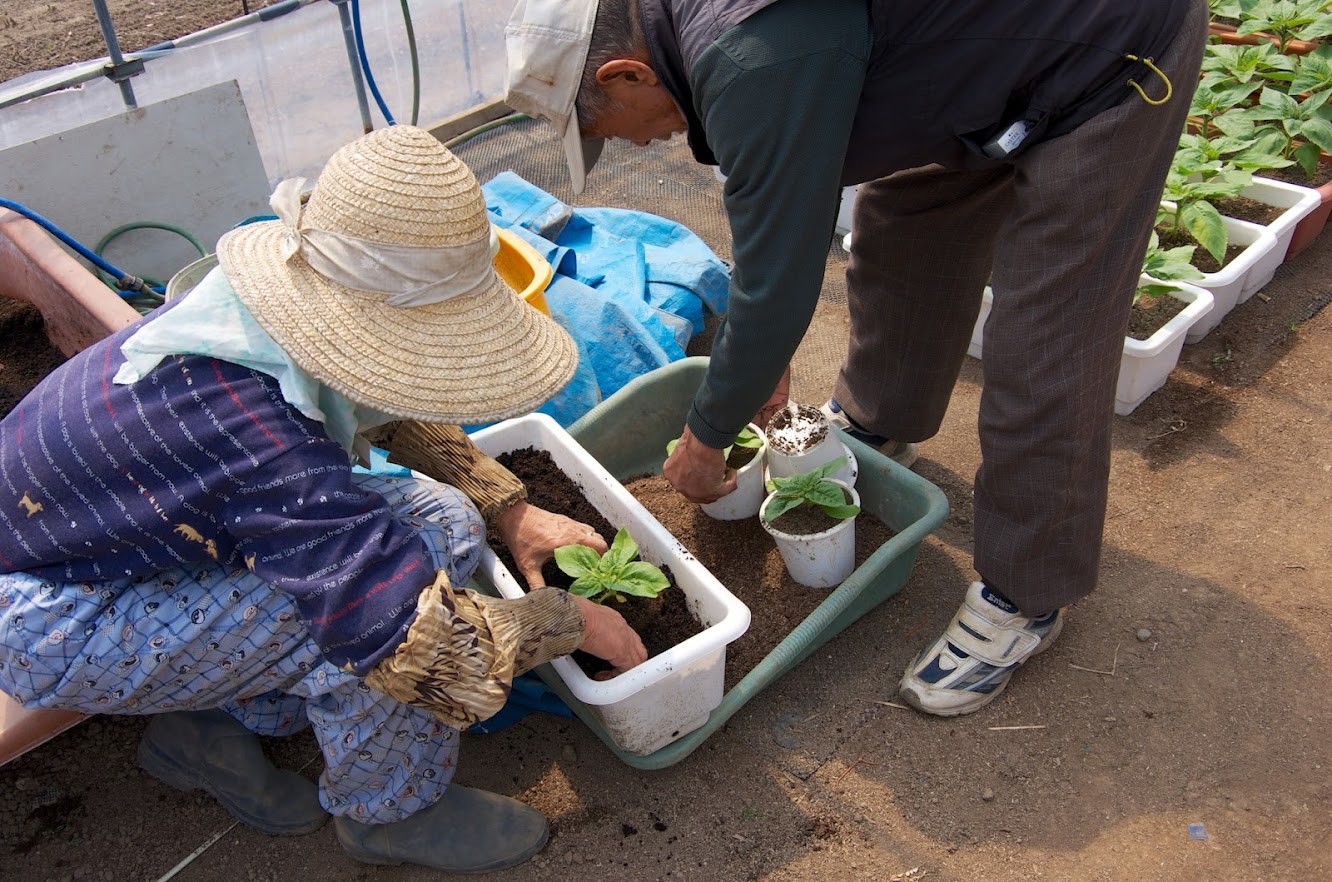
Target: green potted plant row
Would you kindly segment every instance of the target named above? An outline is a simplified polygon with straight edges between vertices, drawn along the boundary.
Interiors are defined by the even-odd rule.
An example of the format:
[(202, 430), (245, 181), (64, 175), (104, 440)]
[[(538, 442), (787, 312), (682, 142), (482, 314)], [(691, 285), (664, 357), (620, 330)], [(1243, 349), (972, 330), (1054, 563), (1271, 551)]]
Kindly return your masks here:
[[(1193, 100), (1189, 130), (1210, 138), (1224, 135), (1285, 159), (1285, 165), (1254, 170), (1259, 175), (1247, 197), (1281, 206), (1288, 215), (1283, 223), (1292, 226), (1288, 239), (1283, 229), (1276, 229), (1282, 260), (1296, 256), (1320, 234), (1332, 212), (1332, 122), (1328, 104), (1332, 91), (1332, 46), (1309, 46), (1303, 55), (1291, 51), (1298, 37), (1322, 37), (1332, 21), (1328, 3), (1233, 1), (1212, 4), (1214, 15), (1232, 15), (1236, 21), (1243, 17), (1246, 45), (1211, 44), (1207, 47), (1201, 80)], [(1291, 219), (1311, 198), (1282, 184), (1316, 190), (1318, 203), (1296, 220)], [(1269, 32), (1271, 39), (1254, 37), (1258, 31)]]
[(1332, 17), (1327, 0), (1208, 0), (1213, 15), (1208, 29), (1218, 40), (1231, 45), (1254, 45), (1265, 43), (1277, 46), (1283, 53), (1304, 54), (1312, 51), (1320, 45), (1322, 39), (1332, 33)]

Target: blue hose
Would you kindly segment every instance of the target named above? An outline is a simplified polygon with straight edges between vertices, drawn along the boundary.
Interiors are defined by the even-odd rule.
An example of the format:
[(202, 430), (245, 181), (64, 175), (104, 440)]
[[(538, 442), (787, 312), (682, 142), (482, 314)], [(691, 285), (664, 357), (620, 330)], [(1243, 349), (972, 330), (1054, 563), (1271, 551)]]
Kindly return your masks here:
[(118, 287), (117, 293), (123, 298), (128, 299), (147, 294), (164, 294), (165, 288), (152, 286), (142, 278), (123, 272), (75, 240), (49, 220), (27, 207), (0, 196), (0, 207), (13, 211), (33, 221), (55, 236), (99, 269), (113, 277)]
[(396, 121), (391, 114), (382, 96), (372, 75), (365, 49), (361, 21), (359, 0), (351, 0), (351, 8), (354, 32), (358, 55), (367, 85), (376, 103), (385, 119), (389, 125), (395, 125)]

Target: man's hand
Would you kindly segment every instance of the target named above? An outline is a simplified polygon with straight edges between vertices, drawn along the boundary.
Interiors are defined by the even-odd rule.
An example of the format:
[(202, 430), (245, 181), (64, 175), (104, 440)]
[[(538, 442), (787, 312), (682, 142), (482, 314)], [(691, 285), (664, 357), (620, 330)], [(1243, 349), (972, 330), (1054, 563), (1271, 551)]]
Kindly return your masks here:
[(510, 507), (496, 519), (496, 525), (502, 540), (511, 553), (523, 579), (533, 589), (545, 586), (542, 568), (552, 557), (555, 549), (564, 545), (582, 544), (603, 555), (608, 548), (606, 540), (589, 526), (562, 515), (550, 512), (532, 505), (523, 500)]
[(726, 468), (723, 450), (706, 446), (695, 437), (686, 425), (682, 436), (663, 466), (663, 474), (674, 489), (692, 502), (699, 503), (711, 502), (733, 491), (736, 486), (736, 478), (734, 470)]
[(585, 624), (582, 650), (607, 661), (614, 667), (614, 674), (619, 674), (647, 660), (647, 652), (638, 636), (617, 611), (575, 595), (571, 595), (583, 613)]
[(785, 408), (789, 401), (789, 392), (791, 377), (791, 372), (788, 364), (769, 399), (758, 412), (753, 419), (754, 424), (762, 431), (766, 430), (768, 422), (776, 413)]

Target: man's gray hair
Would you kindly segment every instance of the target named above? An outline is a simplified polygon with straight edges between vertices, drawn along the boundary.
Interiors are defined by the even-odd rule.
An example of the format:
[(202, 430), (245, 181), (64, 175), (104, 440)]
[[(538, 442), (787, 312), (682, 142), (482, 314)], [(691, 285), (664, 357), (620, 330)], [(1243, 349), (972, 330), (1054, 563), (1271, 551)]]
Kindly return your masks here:
[(597, 72), (602, 65), (615, 59), (644, 57), (647, 53), (646, 43), (640, 23), (637, 0), (599, 0), (591, 41), (575, 105), (580, 129), (587, 131), (590, 126), (605, 115), (620, 109), (619, 105), (606, 94), (596, 79)]

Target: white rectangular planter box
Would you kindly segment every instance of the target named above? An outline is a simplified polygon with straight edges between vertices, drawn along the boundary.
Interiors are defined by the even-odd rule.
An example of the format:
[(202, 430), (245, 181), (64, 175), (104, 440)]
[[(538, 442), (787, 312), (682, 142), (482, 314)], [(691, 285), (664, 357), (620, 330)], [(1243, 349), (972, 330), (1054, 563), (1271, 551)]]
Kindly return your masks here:
[(1213, 308), (1190, 329), (1186, 336), (1186, 343), (1197, 343), (1220, 323), (1229, 312), (1238, 304), (1246, 282), (1253, 267), (1276, 249), (1276, 237), (1264, 226), (1223, 216), (1229, 243), (1244, 246), (1244, 250), (1232, 261), (1215, 273), (1204, 273), (1201, 280), (1190, 280), (1190, 284), (1211, 292), (1214, 299)]
[[(1115, 414), (1128, 415), (1153, 392), (1162, 387), (1178, 362), (1188, 329), (1202, 319), (1213, 307), (1213, 297), (1211, 293), (1194, 285), (1180, 282), (1158, 282), (1178, 289), (1177, 297), (1189, 305), (1144, 342), (1125, 337), (1120, 371), (1116, 389)], [(982, 350), (984, 324), (993, 306), (993, 290), (987, 286), (984, 291), (981, 309), (974, 327), (968, 355), (980, 359)], [(1153, 281), (1144, 276), (1141, 281)]]
[[(622, 749), (637, 756), (649, 754), (702, 726), (723, 697), (726, 646), (745, 633), (750, 621), (750, 610), (725, 588), (621, 484), (548, 415), (530, 414), (482, 429), (471, 438), (490, 457), (530, 447), (548, 452), (557, 466), (580, 487), (589, 503), (617, 527), (626, 527), (639, 547), (641, 559), (669, 568), (678, 588), (685, 593), (688, 606), (706, 629), (683, 642), (610, 680), (598, 681), (586, 676), (571, 657), (557, 658), (551, 664), (574, 696), (586, 705)], [(491, 582), (502, 597), (521, 597), (525, 590), (489, 549), (484, 550), (479, 575)]]
[(1244, 197), (1268, 205), (1285, 209), (1278, 217), (1266, 226), (1275, 238), (1276, 246), (1253, 265), (1245, 279), (1237, 303), (1244, 303), (1272, 279), (1278, 267), (1283, 263), (1292, 240), (1296, 225), (1320, 205), (1321, 197), (1316, 189), (1271, 179), (1255, 178), (1253, 184), (1240, 193)]
[(1178, 282), (1160, 282), (1178, 290), (1173, 296), (1189, 305), (1156, 331), (1145, 341), (1126, 337), (1116, 391), (1115, 414), (1128, 415), (1151, 394), (1163, 386), (1180, 358), (1188, 329), (1205, 316), (1213, 307), (1213, 298), (1210, 292), (1186, 283)]

